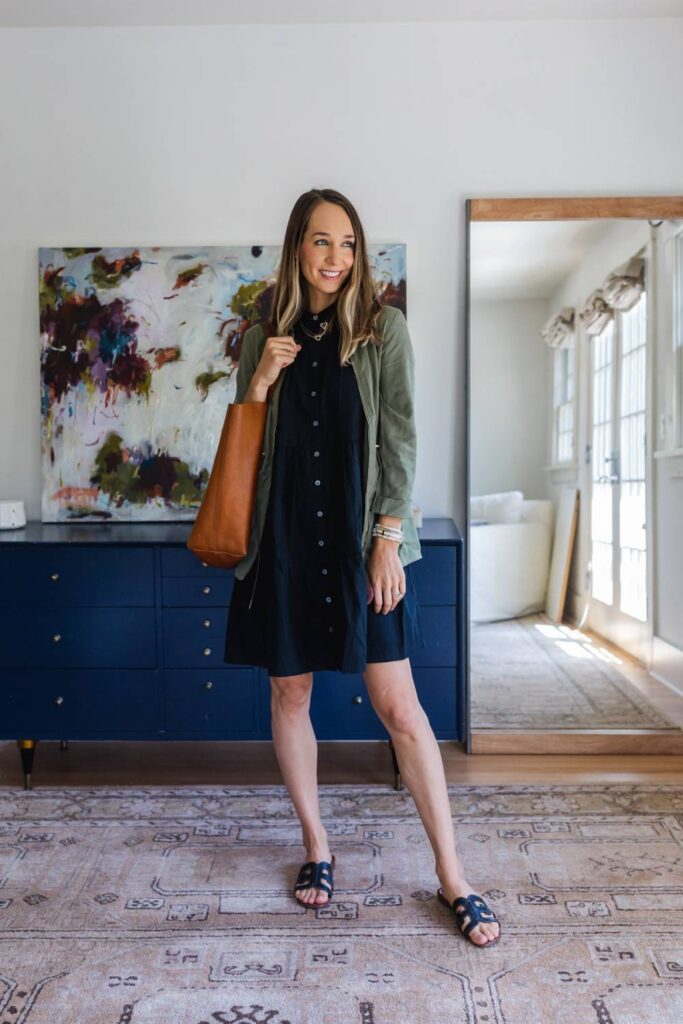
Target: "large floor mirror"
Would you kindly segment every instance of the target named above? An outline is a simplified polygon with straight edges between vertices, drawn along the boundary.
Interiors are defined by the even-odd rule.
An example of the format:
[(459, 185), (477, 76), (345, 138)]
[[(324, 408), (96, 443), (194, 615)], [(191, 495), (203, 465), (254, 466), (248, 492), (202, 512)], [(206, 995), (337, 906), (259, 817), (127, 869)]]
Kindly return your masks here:
[(683, 753), (683, 686), (677, 684), (683, 642), (683, 197), (475, 200), (467, 201), (467, 459), (468, 751), (476, 753)]

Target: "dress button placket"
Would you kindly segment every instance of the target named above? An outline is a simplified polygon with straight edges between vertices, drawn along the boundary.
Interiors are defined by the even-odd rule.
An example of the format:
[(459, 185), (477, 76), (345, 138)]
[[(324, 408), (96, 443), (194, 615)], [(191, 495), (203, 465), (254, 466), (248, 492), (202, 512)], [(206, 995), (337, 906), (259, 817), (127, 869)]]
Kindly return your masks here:
[[(331, 611), (332, 597), (330, 594), (323, 594), (323, 602)], [(320, 508), (316, 510), (316, 518), (322, 520), (324, 517), (324, 510)], [(320, 572), (323, 577), (328, 575), (328, 566), (320, 566)], [(322, 487), (322, 481), (319, 477), (315, 477), (313, 482), (315, 487)], [(317, 389), (311, 389), (310, 396), (314, 400), (318, 398), (318, 394)], [(320, 458), (320, 449), (314, 449), (312, 454), (315, 459)], [(326, 545), (324, 538), (318, 538), (318, 546), (322, 548)], [(320, 423), (319, 418), (315, 418), (311, 421), (314, 427), (319, 427)], [(313, 369), (318, 369), (318, 359), (312, 361), (311, 365)], [(334, 626), (328, 622), (328, 633), (334, 633)]]
[[(317, 509), (316, 516), (319, 519), (325, 518), (323, 509)], [(310, 397), (315, 400), (318, 396), (316, 388), (310, 391)], [(331, 604), (332, 599), (330, 595), (324, 595), (324, 601), (327, 605)], [(314, 478), (314, 486), (321, 487), (322, 483), (321, 478)], [(320, 453), (319, 449), (313, 449), (313, 458), (320, 458)], [(325, 543), (324, 539), (318, 538), (318, 547), (324, 547)], [(319, 427), (319, 419), (315, 418), (312, 421), (314, 427)], [(311, 366), (317, 369), (318, 365), (318, 360), (313, 360)], [(321, 568), (321, 575), (327, 575), (327, 568)], [(334, 632), (334, 627), (328, 624), (328, 632)]]

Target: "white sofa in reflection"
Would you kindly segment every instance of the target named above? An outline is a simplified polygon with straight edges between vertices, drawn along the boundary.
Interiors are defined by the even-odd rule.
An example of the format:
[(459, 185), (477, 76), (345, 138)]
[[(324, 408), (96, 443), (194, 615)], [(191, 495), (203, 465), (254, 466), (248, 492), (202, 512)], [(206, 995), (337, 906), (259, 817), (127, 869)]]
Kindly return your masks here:
[(488, 622), (512, 618), (544, 610), (554, 531), (554, 508), (551, 500), (525, 500), (521, 491), (514, 491), (470, 497), (470, 618), (472, 622)]

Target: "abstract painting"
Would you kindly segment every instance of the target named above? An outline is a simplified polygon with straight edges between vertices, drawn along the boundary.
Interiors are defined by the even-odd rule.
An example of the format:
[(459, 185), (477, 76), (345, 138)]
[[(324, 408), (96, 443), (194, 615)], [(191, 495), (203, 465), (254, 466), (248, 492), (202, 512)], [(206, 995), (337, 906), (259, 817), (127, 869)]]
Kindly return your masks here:
[[(234, 400), (236, 371), (245, 330), (266, 319), (282, 246), (243, 245), (201, 247), (39, 248), (41, 377), (42, 521), (193, 521), (207, 483), (228, 404)], [(368, 246), (372, 272), (382, 302), (406, 310), (405, 244)]]

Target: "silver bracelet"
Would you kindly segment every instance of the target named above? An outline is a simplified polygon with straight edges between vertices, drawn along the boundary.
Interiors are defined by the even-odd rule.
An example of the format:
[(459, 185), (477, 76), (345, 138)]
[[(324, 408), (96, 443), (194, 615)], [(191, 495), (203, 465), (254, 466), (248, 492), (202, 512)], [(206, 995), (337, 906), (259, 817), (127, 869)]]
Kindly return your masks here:
[(397, 528), (384, 525), (385, 524), (375, 523), (372, 529), (372, 537), (381, 537), (395, 541), (401, 542), (403, 539), (403, 531), (401, 528)]

